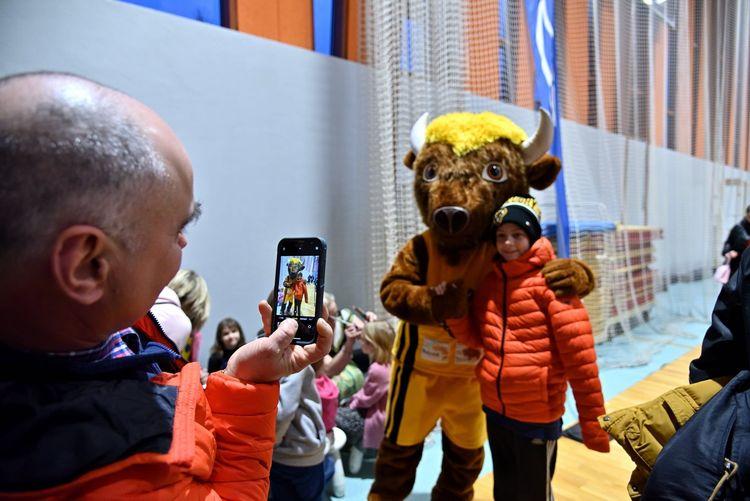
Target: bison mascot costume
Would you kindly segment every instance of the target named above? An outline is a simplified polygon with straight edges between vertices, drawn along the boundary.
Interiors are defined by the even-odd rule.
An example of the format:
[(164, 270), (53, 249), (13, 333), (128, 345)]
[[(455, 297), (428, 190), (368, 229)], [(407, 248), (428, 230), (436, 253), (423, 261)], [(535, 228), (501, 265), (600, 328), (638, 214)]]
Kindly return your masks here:
[[(512, 195), (529, 193), (530, 187), (542, 191), (553, 183), (560, 169), (560, 159), (547, 154), (553, 135), (553, 129), (548, 114), (541, 109), (540, 126), (531, 138), (509, 118), (492, 113), (453, 113), (438, 117), (429, 124), (427, 113), (411, 129), (411, 150), (403, 161), (415, 174), (414, 191), (422, 219), (428, 229), (410, 240), (400, 251), (381, 285), (381, 299), (386, 310), (401, 319), (396, 338), (387, 407), (385, 436), (379, 449), (370, 499), (404, 499), (412, 489), (425, 438), (440, 420), (442, 429), (443, 462), (440, 475), (432, 492), (432, 499), (461, 500), (473, 498), (473, 485), (482, 467), (486, 433), (479, 388), (474, 372), (482, 353), (455, 341), (445, 323), (445, 319), (463, 316), (469, 306), (465, 291), (474, 289), (489, 269), (496, 251), (491, 230), (491, 218), (494, 211)], [(579, 260), (555, 259), (545, 267), (544, 274), (549, 286), (559, 295), (587, 295), (593, 288), (594, 280), (591, 271)], [(432, 288), (444, 281), (452, 284), (444, 294), (436, 295)]]

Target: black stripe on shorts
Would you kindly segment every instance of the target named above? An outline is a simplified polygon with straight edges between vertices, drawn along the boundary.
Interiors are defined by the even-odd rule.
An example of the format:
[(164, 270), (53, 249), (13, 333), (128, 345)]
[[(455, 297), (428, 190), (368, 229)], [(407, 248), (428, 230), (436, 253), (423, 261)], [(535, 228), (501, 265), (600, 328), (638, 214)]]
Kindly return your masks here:
[(400, 426), (403, 416), (405, 402), (411, 373), (413, 369), (415, 360), (418, 343), (418, 326), (415, 324), (409, 324), (409, 344), (402, 367), (400, 367), (401, 371), (400, 377), (394, 387), (398, 387), (398, 395), (392, 408), (391, 418), (393, 422), (389, 424), (391, 430), (388, 437), (391, 442), (396, 443)]

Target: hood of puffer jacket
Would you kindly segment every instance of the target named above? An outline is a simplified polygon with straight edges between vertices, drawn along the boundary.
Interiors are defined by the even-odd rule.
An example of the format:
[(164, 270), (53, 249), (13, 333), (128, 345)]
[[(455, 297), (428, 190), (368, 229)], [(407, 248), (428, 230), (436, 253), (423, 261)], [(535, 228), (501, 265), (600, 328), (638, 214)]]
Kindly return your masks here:
[(550, 241), (546, 237), (542, 237), (535, 241), (529, 249), (517, 259), (507, 262), (498, 254), (495, 261), (494, 268), (495, 272), (501, 277), (504, 272), (507, 277), (511, 278), (523, 275), (535, 270), (541, 269), (548, 262), (556, 258), (554, 250)]

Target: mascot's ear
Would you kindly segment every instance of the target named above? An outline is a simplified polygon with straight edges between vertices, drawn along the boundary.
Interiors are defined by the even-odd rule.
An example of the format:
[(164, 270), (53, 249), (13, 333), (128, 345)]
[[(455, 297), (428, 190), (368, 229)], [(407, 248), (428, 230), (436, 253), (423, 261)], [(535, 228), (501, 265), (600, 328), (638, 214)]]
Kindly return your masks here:
[(416, 156), (412, 150), (410, 149), (406, 155), (405, 156), (403, 160), (404, 165), (409, 168), (412, 169)]
[(549, 154), (545, 154), (540, 158), (527, 167), (527, 177), (530, 186), (537, 190), (542, 190), (550, 186), (555, 180), (561, 168), (561, 163), (558, 158)]

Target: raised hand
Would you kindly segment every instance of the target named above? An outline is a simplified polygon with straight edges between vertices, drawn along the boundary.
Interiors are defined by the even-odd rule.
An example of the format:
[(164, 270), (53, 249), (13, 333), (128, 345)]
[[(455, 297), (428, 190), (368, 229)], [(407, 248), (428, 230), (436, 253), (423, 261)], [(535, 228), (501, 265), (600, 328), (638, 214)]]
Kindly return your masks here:
[(275, 332), (270, 333), (272, 310), (270, 305), (265, 300), (259, 304), (259, 311), (261, 316), (266, 337), (257, 339), (241, 347), (229, 359), (225, 373), (229, 375), (248, 382), (257, 383), (273, 382), (285, 376), (298, 372), (313, 363), (323, 358), (330, 351), (332, 340), (332, 330), (327, 321), (328, 313), (324, 306), (323, 317), (318, 319), (316, 326), (318, 335), (316, 343), (304, 346), (300, 346), (291, 344), (297, 330), (297, 321), (289, 318), (283, 321)]
[(345, 328), (344, 332), (346, 337), (345, 346), (352, 347), (354, 343), (361, 335), (364, 329), (365, 324), (362, 320), (355, 315), (350, 318), (350, 324)]

